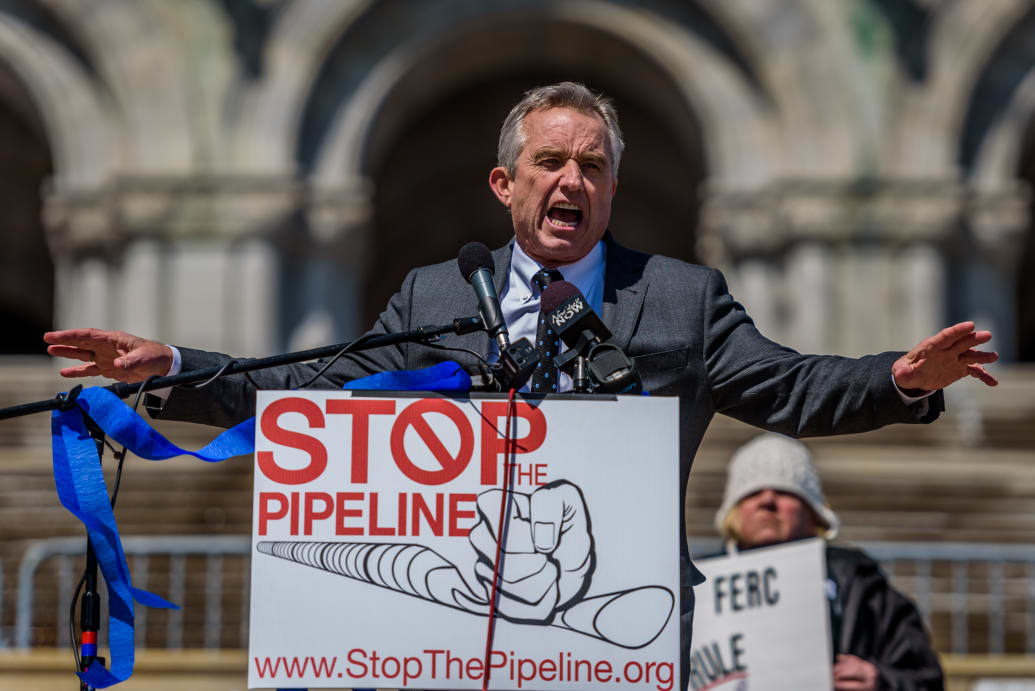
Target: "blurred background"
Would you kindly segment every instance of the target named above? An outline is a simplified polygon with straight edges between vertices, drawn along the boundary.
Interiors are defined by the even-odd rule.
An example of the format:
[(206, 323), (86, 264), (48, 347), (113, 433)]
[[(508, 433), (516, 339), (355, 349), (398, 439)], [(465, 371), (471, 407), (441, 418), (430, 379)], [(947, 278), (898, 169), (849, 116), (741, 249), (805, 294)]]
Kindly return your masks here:
[[(1035, 177), (1035, 1), (1008, 0), (0, 0), (0, 407), (45, 398), (66, 387), (43, 352), (43, 331), (92, 325), (239, 355), (261, 355), (352, 339), (370, 325), (410, 267), (450, 259), (467, 240), (503, 245), (511, 236), (509, 218), (487, 188), (500, 123), (526, 88), (573, 79), (614, 97), (628, 144), (610, 229), (626, 245), (719, 267), (764, 334), (800, 350), (853, 355), (907, 347), (955, 320), (973, 319), (994, 333), (996, 390), (968, 379), (947, 390), (948, 410), (937, 424), (809, 442), (846, 541), (867, 547), (921, 608), (955, 689), (1035, 688), (1035, 655), (1035, 236), (1031, 190)], [(182, 613), (144, 612), (138, 621), (138, 673), (126, 688), (244, 688), (251, 477), (250, 458), (212, 466), (188, 459), (127, 463), (117, 511), (135, 581), (184, 605)], [(0, 687), (65, 688), (72, 683), (66, 608), (81, 566), (82, 530), (58, 503), (51, 478), (48, 417), (40, 415), (0, 423)], [(729, 454), (756, 431), (721, 416), (714, 421), (693, 467), (687, 518), (693, 552), (707, 551)], [(201, 445), (215, 429), (172, 424), (159, 428), (182, 445)]]

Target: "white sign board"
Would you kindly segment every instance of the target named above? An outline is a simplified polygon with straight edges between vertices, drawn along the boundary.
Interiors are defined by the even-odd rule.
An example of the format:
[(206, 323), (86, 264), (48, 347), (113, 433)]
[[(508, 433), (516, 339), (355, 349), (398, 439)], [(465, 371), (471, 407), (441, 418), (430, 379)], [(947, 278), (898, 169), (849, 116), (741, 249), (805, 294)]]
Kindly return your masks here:
[(507, 403), (498, 397), (448, 398), (345, 392), (260, 392), (257, 404), (249, 670), (249, 687), (345, 687), (479, 689), (482, 683), (493, 567), (500, 533), (504, 535), (499, 597), (489, 664), (491, 689), (679, 689), (678, 558), (680, 507), (678, 472), (678, 401), (670, 397), (634, 397), (516, 402), (516, 452), (506, 464), (514, 490), (500, 531)]
[(826, 578), (824, 542), (818, 538), (766, 548), (756, 549), (725, 557), (695, 561), (708, 580), (694, 589), (696, 597), (690, 667), (690, 689), (694, 690), (811, 691), (821, 691), (832, 687), (831, 639), (829, 629), (829, 610), (824, 588)]

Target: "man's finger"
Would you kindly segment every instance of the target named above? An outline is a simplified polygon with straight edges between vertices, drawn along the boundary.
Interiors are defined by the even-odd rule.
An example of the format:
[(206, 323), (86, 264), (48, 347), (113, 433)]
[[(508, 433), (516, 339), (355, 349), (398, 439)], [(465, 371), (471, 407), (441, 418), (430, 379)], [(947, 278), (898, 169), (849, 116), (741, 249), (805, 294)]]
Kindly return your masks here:
[(113, 366), (125, 369), (130, 369), (137, 366), (146, 364), (145, 359), (147, 354), (143, 349), (137, 348), (113, 360)]
[(834, 691), (865, 691), (869, 688), (863, 680), (851, 679), (847, 680), (835, 680)]
[(87, 329), (76, 329), (44, 333), (43, 340), (49, 344), (74, 346), (88, 349), (102, 343), (107, 344), (111, 342), (110, 335), (114, 332), (108, 332), (89, 328)]
[(977, 363), (986, 364), (992, 363), (998, 361), (998, 354), (994, 352), (989, 352), (970, 349), (959, 356), (960, 361), (966, 364), (973, 364)]
[(931, 337), (928, 342), (933, 347), (937, 349), (945, 349), (950, 347), (962, 338), (971, 333), (974, 329), (974, 322), (969, 321), (960, 323), (944, 328), (937, 334)]
[(83, 365), (61, 369), (59, 373), (62, 377), (71, 378), (76, 378), (102, 376), (100, 371), (96, 364), (91, 362)]
[(92, 351), (70, 346), (56, 345), (52, 345), (47, 348), (48, 354), (57, 357), (79, 360), (85, 362), (91, 362), (94, 356)]
[(967, 368), (969, 375), (978, 379), (989, 386), (998, 386), (998, 380), (993, 376), (987, 372), (984, 368), (977, 364), (969, 364)]
[(960, 353), (962, 353), (974, 347), (989, 342), (992, 337), (991, 332), (987, 331), (978, 331), (969, 333), (965, 335), (950, 346), (950, 349)]

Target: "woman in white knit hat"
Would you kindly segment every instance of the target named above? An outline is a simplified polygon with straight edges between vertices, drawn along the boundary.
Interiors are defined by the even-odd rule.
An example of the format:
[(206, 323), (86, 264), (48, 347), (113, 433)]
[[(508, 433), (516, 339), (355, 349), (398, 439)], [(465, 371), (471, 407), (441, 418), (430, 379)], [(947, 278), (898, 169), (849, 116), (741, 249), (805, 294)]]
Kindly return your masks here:
[[(944, 690), (941, 667), (914, 604), (889, 584), (875, 561), (859, 550), (827, 545), (826, 554), (828, 578), (826, 588), (829, 601), (834, 654), (834, 691)], [(715, 526), (726, 541), (727, 551), (732, 552), (819, 536), (831, 541), (837, 534), (841, 523), (827, 503), (808, 448), (796, 440), (776, 434), (763, 434), (736, 450), (729, 464), (723, 502), (715, 517)]]

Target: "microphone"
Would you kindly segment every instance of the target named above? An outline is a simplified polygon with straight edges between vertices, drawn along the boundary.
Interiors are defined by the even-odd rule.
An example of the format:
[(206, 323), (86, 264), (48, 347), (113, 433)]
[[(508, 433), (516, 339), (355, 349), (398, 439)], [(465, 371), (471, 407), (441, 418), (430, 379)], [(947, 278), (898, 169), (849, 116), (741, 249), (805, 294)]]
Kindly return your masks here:
[(479, 242), (471, 242), (464, 245), (458, 254), (457, 261), (461, 274), (474, 290), (479, 302), (479, 312), (487, 332), (496, 340), (502, 353), (510, 344), (509, 333), (506, 326), (493, 280), (495, 265), (490, 252), (484, 244)]
[(638, 393), (642, 387), (640, 378), (631, 359), (616, 345), (608, 342), (612, 335), (577, 287), (564, 280), (553, 282), (544, 290), (541, 303), (542, 309), (548, 313), (547, 320), (570, 350), (555, 359), (558, 368), (565, 370), (574, 369), (573, 379), (576, 383), (585, 376), (580, 374), (580, 359), (584, 358), (593, 390), (611, 393)]
[(495, 267), (490, 251), (482, 242), (470, 242), (462, 247), (457, 258), (458, 267), (465, 280), (473, 287), (479, 303), (479, 312), (486, 331), (497, 343), (499, 351), (499, 367), (486, 373), (486, 386), (497, 387), (502, 391), (519, 388), (525, 384), (538, 364), (538, 353), (526, 337), (511, 344), (497, 293), (492, 279)]

